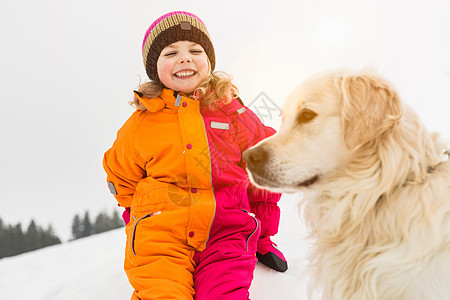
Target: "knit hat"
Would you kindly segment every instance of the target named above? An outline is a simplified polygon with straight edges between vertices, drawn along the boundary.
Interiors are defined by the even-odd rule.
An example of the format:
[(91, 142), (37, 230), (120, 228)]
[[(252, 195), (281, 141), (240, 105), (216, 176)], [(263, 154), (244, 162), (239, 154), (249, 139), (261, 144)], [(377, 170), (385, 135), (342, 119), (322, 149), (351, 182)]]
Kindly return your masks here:
[(143, 59), (146, 72), (149, 78), (154, 81), (160, 82), (157, 73), (157, 61), (162, 50), (167, 46), (175, 42), (182, 41), (191, 41), (200, 44), (205, 51), (209, 59), (211, 66), (211, 72), (215, 68), (215, 54), (211, 39), (204, 23), (195, 15), (191, 13), (182, 11), (173, 11), (162, 16), (152, 23), (145, 34), (142, 47)]

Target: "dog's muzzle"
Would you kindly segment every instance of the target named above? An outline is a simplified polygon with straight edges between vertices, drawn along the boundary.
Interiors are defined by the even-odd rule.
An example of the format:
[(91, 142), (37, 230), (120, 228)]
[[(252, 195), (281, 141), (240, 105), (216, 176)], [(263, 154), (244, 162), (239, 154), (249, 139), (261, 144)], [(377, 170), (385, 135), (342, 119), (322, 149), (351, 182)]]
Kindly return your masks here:
[(258, 147), (251, 148), (244, 151), (243, 156), (243, 160), (246, 162), (248, 170), (257, 174), (263, 174), (267, 163), (269, 160), (270, 154), (266, 150), (265, 148), (261, 146), (256, 146)]

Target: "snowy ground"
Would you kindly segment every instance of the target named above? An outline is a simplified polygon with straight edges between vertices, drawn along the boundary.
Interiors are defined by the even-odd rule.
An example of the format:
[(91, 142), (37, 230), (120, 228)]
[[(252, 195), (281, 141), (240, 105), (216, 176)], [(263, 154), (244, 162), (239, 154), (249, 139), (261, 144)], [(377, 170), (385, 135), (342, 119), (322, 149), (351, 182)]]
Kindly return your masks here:
[[(132, 291), (122, 267), (123, 261), (125, 237), (123, 228), (79, 240), (0, 260), (0, 299), (67, 300), (82, 300), (99, 299), (118, 300), (129, 299)], [(283, 274), (275, 272), (258, 263), (255, 271), (255, 275), (251, 290), (251, 299), (256, 300), (267, 300), (271, 299), (290, 300), (306, 299), (306, 278), (302, 276), (305, 265), (304, 257), (306, 253), (305, 229), (298, 216), (296, 205), (298, 201), (299, 195), (283, 195), (280, 204), (282, 215), (279, 232), (274, 240), (285, 254), (289, 264), (289, 270)]]

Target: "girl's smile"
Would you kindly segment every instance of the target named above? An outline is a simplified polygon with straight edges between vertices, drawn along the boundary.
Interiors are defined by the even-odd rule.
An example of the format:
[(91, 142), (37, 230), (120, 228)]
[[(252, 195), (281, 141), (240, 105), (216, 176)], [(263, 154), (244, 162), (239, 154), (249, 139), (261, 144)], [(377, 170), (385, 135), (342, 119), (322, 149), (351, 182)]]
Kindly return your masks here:
[(197, 73), (197, 72), (191, 69), (184, 69), (175, 73), (174, 76), (181, 79), (188, 79), (190, 78)]
[(207, 77), (209, 74), (209, 65), (207, 56), (202, 46), (196, 43), (188, 41), (179, 41), (169, 45), (162, 50), (157, 62), (157, 68), (158, 76), (162, 83), (168, 88), (188, 94), (192, 93)]

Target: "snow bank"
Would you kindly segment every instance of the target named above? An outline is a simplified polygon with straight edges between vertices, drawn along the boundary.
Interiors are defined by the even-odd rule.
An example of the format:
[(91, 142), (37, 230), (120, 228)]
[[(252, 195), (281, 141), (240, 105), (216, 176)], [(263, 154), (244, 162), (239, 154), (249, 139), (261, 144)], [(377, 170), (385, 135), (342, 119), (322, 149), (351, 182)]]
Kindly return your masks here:
[[(125, 234), (122, 228), (71, 242), (0, 260), (0, 299), (73, 300), (105, 299), (112, 300), (130, 299), (132, 289), (123, 270), (123, 260), (125, 240)], [(272, 299), (295, 300), (306, 299), (306, 278), (302, 276), (305, 265), (304, 257), (306, 253), (305, 230), (303, 225), (298, 218), (296, 205), (299, 195), (283, 195), (280, 204), (282, 215), (279, 232), (274, 240), (286, 256), (290, 269), (284, 273), (278, 273), (258, 263), (255, 272), (255, 276), (251, 289), (251, 299), (256, 300), (266, 300)]]

